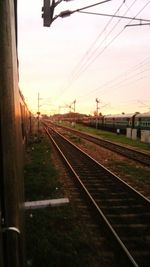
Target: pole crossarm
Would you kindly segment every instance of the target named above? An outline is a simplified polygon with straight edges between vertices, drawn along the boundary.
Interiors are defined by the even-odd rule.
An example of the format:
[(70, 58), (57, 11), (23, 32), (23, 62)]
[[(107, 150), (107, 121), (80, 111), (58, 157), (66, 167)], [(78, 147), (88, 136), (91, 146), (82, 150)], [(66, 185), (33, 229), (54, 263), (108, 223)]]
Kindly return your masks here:
[[(59, 14), (54, 17), (53, 18), (54, 12), (55, 7), (63, 1), (63, 0), (58, 0), (56, 3), (55, 0), (52, 0), (52, 4), (50, 0), (43, 0), (42, 14), (43, 22), (45, 27), (50, 27), (51, 23), (59, 17), (63, 18), (69, 16), (74, 13), (77, 12), (99, 5), (113, 0), (107, 0), (101, 1), (97, 3), (80, 8), (72, 11), (68, 10), (60, 12), (60, 14)], [(64, 0), (65, 1), (67, 2), (71, 0)]]
[(82, 12), (82, 10), (86, 9), (91, 8), (98, 5), (111, 1), (112, 0), (105, 0), (100, 2), (99, 2), (91, 5), (80, 8), (72, 11), (70, 10), (62, 11), (61, 13), (54, 17), (54, 19), (59, 18), (57, 17), (62, 17), (63, 18), (67, 16), (69, 16), (74, 13), (77, 12)]
[(140, 24), (135, 24), (125, 25), (125, 29), (126, 27), (139, 26), (150, 26), (150, 23), (138, 23)]

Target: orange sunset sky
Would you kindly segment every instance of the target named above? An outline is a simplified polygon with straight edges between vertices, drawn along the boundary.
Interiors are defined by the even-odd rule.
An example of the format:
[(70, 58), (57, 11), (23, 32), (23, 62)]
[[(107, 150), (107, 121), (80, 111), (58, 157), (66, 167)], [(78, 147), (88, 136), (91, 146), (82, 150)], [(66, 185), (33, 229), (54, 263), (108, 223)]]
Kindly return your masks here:
[[(125, 19), (88, 14), (76, 12), (70, 16), (65, 18), (58, 17), (51, 25), (51, 27), (43, 27), (43, 22), (41, 9), (43, 5), (43, 0), (20, 0), (18, 3), (18, 42), (19, 64), (19, 84), (30, 110), (35, 113), (37, 112), (38, 98), (38, 92), (40, 96), (40, 111), (49, 115), (60, 112), (64, 113), (70, 110), (66, 107), (76, 100), (76, 112), (91, 114), (96, 110), (96, 103), (95, 99), (98, 98), (100, 110), (103, 114), (117, 114), (122, 112), (129, 113), (139, 111), (140, 113), (149, 111), (150, 105), (150, 25), (133, 26), (136, 24), (144, 24), (144, 21), (136, 21), (132, 19)], [(150, 1), (142, 0), (113, 0), (85, 10), (84, 11), (130, 17), (150, 20)], [(56, 15), (65, 10), (74, 10), (100, 2), (95, 0), (76, 0), (67, 2), (63, 1), (56, 7), (55, 14)]]

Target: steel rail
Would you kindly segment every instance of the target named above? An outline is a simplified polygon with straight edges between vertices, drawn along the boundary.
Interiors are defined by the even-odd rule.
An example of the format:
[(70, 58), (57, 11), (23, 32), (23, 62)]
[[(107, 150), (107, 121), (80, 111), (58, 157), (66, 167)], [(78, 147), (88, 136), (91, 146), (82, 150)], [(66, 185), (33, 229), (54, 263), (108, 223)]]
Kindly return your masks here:
[(150, 167), (150, 155), (125, 146), (120, 145), (107, 140), (102, 139), (92, 135), (78, 131), (69, 127), (57, 125), (59, 127), (63, 129), (65, 129), (73, 133), (78, 136), (82, 137), (82, 138), (92, 142), (98, 145), (110, 150), (126, 157), (142, 164), (146, 166)]
[[(70, 168), (72, 172), (76, 177), (82, 188), (88, 197), (89, 197), (97, 211), (105, 223), (106, 223), (109, 230), (113, 235), (115, 238), (117, 242), (121, 247), (123, 253), (127, 256), (129, 261), (128, 266), (139, 266), (132, 256), (127, 248), (121, 240), (120, 238), (114, 229), (111, 225), (111, 224), (104, 214), (101, 209), (96, 202), (87, 189), (81, 180), (79, 176), (72, 166), (71, 165), (71, 164), (63, 153), (59, 147), (59, 146), (56, 141), (55, 138), (53, 138), (49, 132), (49, 130), (46, 130), (46, 131), (48, 135), (51, 139), (57, 148), (59, 152), (62, 156), (67, 164)], [(76, 146), (72, 144), (72, 143), (57, 132), (56, 133), (61, 139), (61, 142), (63, 142), (62, 140), (64, 140), (77, 149), (85, 155), (92, 159), (91, 157), (90, 157), (84, 152)], [(117, 176), (117, 180), (118, 179), (129, 188), (134, 191), (134, 193), (138, 194), (138, 196), (142, 197), (144, 201), (149, 202), (148, 200), (130, 186), (129, 186), (119, 178)], [(94, 160), (98, 165), (102, 167), (103, 166)], [(112, 174), (112, 173), (108, 171), (108, 172)], [(103, 169), (107, 170), (106, 168)]]

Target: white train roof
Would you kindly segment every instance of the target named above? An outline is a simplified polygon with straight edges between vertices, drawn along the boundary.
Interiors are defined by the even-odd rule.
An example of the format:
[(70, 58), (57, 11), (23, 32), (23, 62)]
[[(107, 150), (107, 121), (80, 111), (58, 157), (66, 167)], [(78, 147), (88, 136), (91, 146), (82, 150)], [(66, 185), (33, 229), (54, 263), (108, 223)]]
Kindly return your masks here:
[(137, 118), (146, 117), (150, 117), (150, 112), (148, 112), (146, 113), (137, 114), (136, 117)]
[(130, 114), (119, 114), (115, 115), (117, 114), (109, 115), (105, 115), (104, 118), (130, 118), (134, 116), (135, 114), (136, 113), (132, 113)]

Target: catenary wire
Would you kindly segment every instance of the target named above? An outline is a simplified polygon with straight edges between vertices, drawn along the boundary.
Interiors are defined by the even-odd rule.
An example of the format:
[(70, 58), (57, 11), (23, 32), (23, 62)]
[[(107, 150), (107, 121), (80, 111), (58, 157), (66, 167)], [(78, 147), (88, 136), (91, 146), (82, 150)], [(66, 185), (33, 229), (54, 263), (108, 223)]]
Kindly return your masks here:
[[(92, 48), (93, 48), (101, 37), (102, 35), (106, 30), (109, 25), (113, 19), (113, 17), (112, 17), (105, 26), (104, 28), (98, 35), (94, 41), (90, 46), (90, 47), (85, 53), (81, 59), (77, 64), (74, 69), (71, 73), (70, 76), (71, 76), (70, 81), (68, 86), (63, 87), (62, 91), (61, 89), (61, 94), (63, 94), (66, 90), (70, 88), (75, 79), (75, 77), (74, 77), (80, 70), (81, 67), (82, 69), (83, 60), (87, 58), (86, 57), (90, 54), (90, 51), (92, 55), (93, 53)], [(114, 14), (117, 14), (120, 10), (124, 3), (124, 0), (123, 0), (122, 4), (117, 9)], [(138, 0), (134, 0), (136, 1)]]
[[(101, 55), (108, 46), (121, 34), (124, 29), (124, 28), (116, 35), (115, 36), (103, 49), (97, 56)], [(137, 13), (135, 17), (139, 15), (150, 2), (150, 1), (148, 1), (141, 10)], [(98, 89), (93, 89), (95, 90), (91, 90), (94, 91)], [(128, 23), (130, 24), (132, 20)], [(94, 59), (96, 59), (95, 57)]]
[[(80, 67), (78, 71), (77, 70), (75, 75), (74, 73), (74, 77), (71, 79), (70, 84), (61, 91), (62, 95), (67, 89), (69, 89), (72, 85), (86, 70), (97, 58), (97, 56), (100, 56), (113, 41), (124, 31), (124, 27), (106, 46), (97, 54), (99, 55), (95, 54), (97, 55), (92, 59), (92, 58), (103, 43), (104, 42), (105, 42), (106, 37), (108, 37), (116, 27), (119, 23), (121, 21), (121, 17), (109, 32), (107, 35), (97, 48), (95, 48), (95, 50), (91, 52), (91, 54), (87, 61), (87, 62), (84, 63), (83, 66)], [(136, 2), (138, 0), (134, 0), (134, 1), (128, 8), (124, 14), (124, 15), (127, 14), (127, 13)], [(98, 39), (100, 38), (102, 33), (106, 30), (106, 28), (110, 23), (108, 22), (104, 28), (104, 31), (103, 29), (100, 35), (99, 33), (99, 38), (97, 37)], [(124, 3), (124, 0), (123, 3), (121, 5), (114, 14), (121, 8)], [(111, 20), (110, 18), (110, 22), (111, 22), (113, 18), (113, 16)], [(91, 62), (90, 60), (91, 58)]]
[[(115, 86), (120, 85), (126, 81), (126, 82), (131, 79), (131, 78), (141, 74), (145, 72), (150, 70), (150, 68), (147, 68), (144, 72), (144, 70), (139, 72), (132, 75), (131, 73), (136, 71), (140, 69), (142, 66), (142, 69), (145, 65), (150, 64), (150, 58), (147, 58), (141, 61), (137, 64), (131, 68), (127, 71), (114, 78), (109, 81), (105, 83), (100, 86), (97, 87), (93, 90), (92, 90), (86, 94), (79, 96), (78, 99), (84, 98), (96, 92), (101, 92), (106, 91), (111, 89)], [(109, 88), (108, 87), (110, 84), (111, 86), (111, 88), (107, 89), (104, 90), (105, 87)], [(123, 77), (124, 78), (120, 81), (118, 81), (118, 80)], [(111, 85), (115, 82), (117, 84), (113, 85)], [(144, 77), (141, 77), (137, 80), (139, 80)], [(130, 76), (128, 78), (128, 72)], [(101, 89), (103, 90), (100, 90)]]

